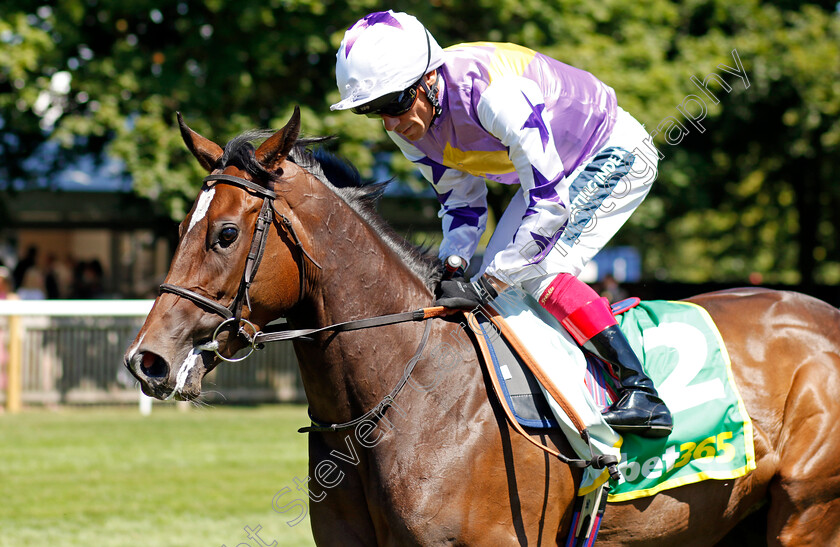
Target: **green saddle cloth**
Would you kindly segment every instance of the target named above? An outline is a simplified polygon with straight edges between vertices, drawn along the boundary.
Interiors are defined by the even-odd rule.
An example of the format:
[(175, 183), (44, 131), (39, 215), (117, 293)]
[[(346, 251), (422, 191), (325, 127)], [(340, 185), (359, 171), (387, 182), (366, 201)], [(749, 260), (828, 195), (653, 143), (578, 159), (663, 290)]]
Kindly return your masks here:
[(650, 439), (632, 435), (624, 436), (621, 448), (621, 480), (612, 482), (608, 502), (624, 501), (652, 495), (663, 490), (709, 479), (731, 479), (742, 476), (755, 469), (752, 425), (733, 378), (728, 354), (721, 337), (709, 314), (701, 307), (687, 302), (647, 301), (617, 317), (624, 332), (673, 415), (675, 428), (668, 438)]

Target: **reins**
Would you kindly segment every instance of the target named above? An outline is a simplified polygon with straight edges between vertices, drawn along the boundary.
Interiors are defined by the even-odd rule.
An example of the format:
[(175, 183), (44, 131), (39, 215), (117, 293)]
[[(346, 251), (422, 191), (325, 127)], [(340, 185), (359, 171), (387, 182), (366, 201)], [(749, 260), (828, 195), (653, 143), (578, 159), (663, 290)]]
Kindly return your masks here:
[[(263, 347), (265, 343), (296, 339), (312, 341), (311, 335), (323, 332), (345, 332), (407, 322), (416, 322), (449, 315), (456, 311), (442, 306), (422, 308), (411, 311), (352, 320), (317, 328), (293, 329), (282, 326), (259, 331), (254, 324), (241, 316), (243, 306), (251, 307), (249, 291), (263, 257), (270, 227), (278, 218), (299, 252), (298, 263), (301, 295), (303, 291), (305, 259), (321, 270), (321, 266), (307, 252), (288, 218), (276, 210), (274, 202), (277, 196), (275, 192), (244, 178), (225, 174), (211, 174), (204, 179), (203, 183), (219, 183), (233, 185), (260, 196), (263, 200), (256, 224), (241, 281), (235, 297), (230, 305), (226, 306), (194, 291), (171, 283), (162, 283), (159, 288), (159, 294), (170, 293), (186, 299), (206, 310), (221, 316), (223, 320), (217, 327), (210, 342), (201, 345), (198, 349), (212, 351), (221, 359), (228, 362), (237, 362), (248, 358), (254, 351)], [(319, 422), (310, 414), (311, 426), (300, 428), (300, 433), (346, 431), (366, 422), (376, 424), (403, 388), (423, 353), (431, 332), (431, 322), (427, 322), (419, 344), (396, 386), (373, 408), (359, 417), (344, 423), (328, 424)], [(218, 335), (229, 323), (234, 323), (233, 329), (250, 344), (250, 350), (245, 356), (238, 358), (225, 357), (219, 353)], [(569, 465), (576, 467), (596, 466), (603, 467), (604, 463), (595, 458), (591, 460), (578, 460), (549, 449), (550, 453)], [(244, 328), (243, 324), (250, 326), (251, 334)], [(520, 427), (519, 432), (530, 438)], [(534, 443), (545, 450), (547, 447)]]
[[(263, 201), (256, 223), (246, 263), (237, 293), (230, 305), (226, 306), (194, 291), (171, 283), (162, 283), (159, 288), (159, 293), (171, 293), (188, 300), (210, 312), (220, 315), (224, 319), (214, 333), (212, 340), (200, 347), (215, 352), (220, 359), (230, 362), (243, 360), (265, 343), (296, 339), (311, 340), (311, 335), (326, 331), (343, 332), (413, 321), (421, 321), (450, 314), (452, 310), (442, 307), (423, 308), (412, 311), (347, 321), (323, 327), (310, 329), (292, 329), (285, 327), (270, 328), (259, 332), (252, 323), (241, 316), (243, 305), (251, 309), (249, 290), (263, 258), (270, 226), (278, 218), (299, 252), (298, 264), (302, 295), (304, 278), (304, 258), (320, 269), (322, 268), (305, 249), (290, 220), (276, 209), (274, 202), (277, 196), (275, 192), (250, 180), (227, 174), (210, 174), (202, 181), (209, 186), (213, 183), (230, 184), (262, 197)], [(218, 350), (217, 336), (226, 325), (234, 321), (238, 326), (237, 335), (242, 336), (250, 345), (250, 352), (244, 357), (233, 359), (221, 355)], [(249, 334), (241, 324), (248, 325), (253, 332)]]
[(336, 432), (349, 430), (364, 422), (376, 423), (382, 418), (386, 409), (393, 404), (397, 395), (403, 388), (420, 358), (430, 335), (431, 327), (431, 322), (427, 322), (419, 345), (415, 353), (411, 359), (407, 364), (404, 372), (396, 386), (376, 405), (372, 409), (361, 416), (347, 422), (335, 424), (326, 424), (319, 422), (309, 413), (310, 420), (313, 425), (297, 429), (299, 433), (320, 432)]
[(325, 331), (342, 332), (414, 321), (422, 321), (436, 317), (441, 317), (451, 314), (452, 310), (439, 306), (437, 307), (422, 308), (412, 311), (348, 321), (319, 328), (309, 329), (288, 329), (284, 328), (267, 332), (262, 332), (253, 337), (255, 344), (301, 338), (305, 339), (314, 334)]

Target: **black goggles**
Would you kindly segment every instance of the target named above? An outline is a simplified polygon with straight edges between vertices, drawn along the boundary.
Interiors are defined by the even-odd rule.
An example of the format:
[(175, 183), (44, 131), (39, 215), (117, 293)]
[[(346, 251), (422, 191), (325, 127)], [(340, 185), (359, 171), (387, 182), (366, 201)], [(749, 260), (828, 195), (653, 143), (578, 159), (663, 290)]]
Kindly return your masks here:
[(354, 114), (365, 115), (372, 118), (384, 115), (395, 117), (404, 114), (411, 109), (417, 99), (420, 82), (418, 79), (418, 82), (402, 91), (390, 93), (362, 105), (350, 109)]

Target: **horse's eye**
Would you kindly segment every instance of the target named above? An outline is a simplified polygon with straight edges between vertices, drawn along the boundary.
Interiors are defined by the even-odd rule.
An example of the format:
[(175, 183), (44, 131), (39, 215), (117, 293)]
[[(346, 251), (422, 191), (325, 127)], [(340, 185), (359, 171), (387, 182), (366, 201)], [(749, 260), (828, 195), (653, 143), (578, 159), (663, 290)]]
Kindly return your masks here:
[(222, 245), (226, 246), (232, 244), (236, 239), (238, 235), (238, 230), (234, 227), (229, 226), (222, 228), (219, 234), (219, 240)]

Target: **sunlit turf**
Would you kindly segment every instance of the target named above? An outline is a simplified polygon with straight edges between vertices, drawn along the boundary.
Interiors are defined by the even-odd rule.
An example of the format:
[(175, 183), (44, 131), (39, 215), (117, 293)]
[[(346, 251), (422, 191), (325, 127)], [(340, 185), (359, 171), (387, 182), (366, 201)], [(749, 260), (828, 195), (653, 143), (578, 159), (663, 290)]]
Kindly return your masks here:
[(272, 510), (272, 497), (284, 487), (296, 489), (294, 478), (306, 476), (306, 436), (298, 433), (297, 428), (308, 423), (304, 406), (271, 406), (252, 408), (222, 407), (178, 409), (173, 405), (156, 405), (150, 416), (141, 416), (135, 407), (85, 409), (33, 410), (16, 415), (0, 414), (0, 546), (102, 546), (163, 547), (260, 545), (247, 537), (244, 527), (263, 527), (258, 533), (264, 544), (282, 546), (313, 545), (308, 519), (293, 528), (286, 524), (287, 517)]

